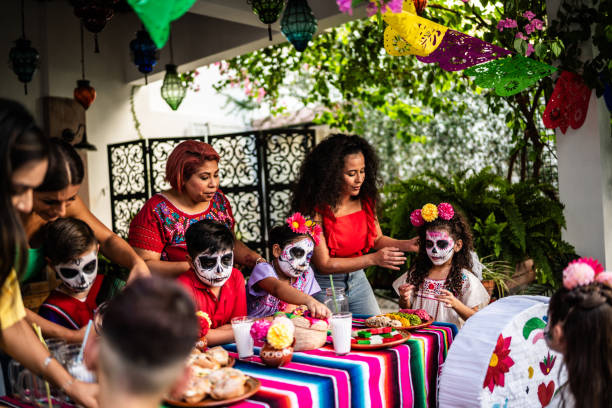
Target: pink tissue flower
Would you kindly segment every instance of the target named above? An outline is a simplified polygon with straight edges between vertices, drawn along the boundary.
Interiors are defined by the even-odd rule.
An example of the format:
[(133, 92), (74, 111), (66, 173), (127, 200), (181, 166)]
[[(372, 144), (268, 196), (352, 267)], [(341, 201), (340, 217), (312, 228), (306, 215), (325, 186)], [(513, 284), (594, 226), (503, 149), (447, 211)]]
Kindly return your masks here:
[(608, 271), (604, 272), (602, 272), (597, 274), (595, 277), (595, 281), (599, 282), (612, 288), (612, 272)]
[(526, 51), (525, 56), (528, 57), (534, 52), (534, 46), (530, 43), (528, 43)]
[(577, 286), (586, 285), (592, 282), (595, 276), (595, 272), (593, 268), (588, 264), (578, 260), (570, 263), (563, 271), (563, 284), (565, 288), (570, 290), (575, 288)]
[(524, 17), (530, 21), (535, 17), (535, 13), (534, 13), (531, 11), (526, 11), (523, 13), (523, 17)]
[(528, 37), (521, 32), (518, 32), (515, 37), (518, 38), (525, 40), (525, 41), (528, 40)]
[(347, 14), (352, 15), (352, 0), (336, 0), (338, 6), (340, 11), (344, 13), (349, 13)]
[(592, 258), (588, 258), (584, 257), (574, 261), (575, 262), (579, 262), (584, 263), (590, 265), (593, 269), (596, 275), (602, 272), (604, 272), (604, 267), (600, 264), (598, 260)]
[(256, 320), (251, 327), (250, 332), (252, 338), (257, 341), (264, 341), (266, 338), (269, 329), (272, 323), (269, 321), (262, 319), (260, 320)]
[(449, 220), (453, 218), (454, 214), (454, 210), (451, 204), (447, 203), (441, 203), (437, 205), (438, 209), (438, 213), (439, 217), (445, 220)]
[(413, 226), (415, 227), (419, 227), (423, 226), (425, 222), (421, 214), (421, 209), (417, 209), (412, 212), (410, 216), (410, 220)]

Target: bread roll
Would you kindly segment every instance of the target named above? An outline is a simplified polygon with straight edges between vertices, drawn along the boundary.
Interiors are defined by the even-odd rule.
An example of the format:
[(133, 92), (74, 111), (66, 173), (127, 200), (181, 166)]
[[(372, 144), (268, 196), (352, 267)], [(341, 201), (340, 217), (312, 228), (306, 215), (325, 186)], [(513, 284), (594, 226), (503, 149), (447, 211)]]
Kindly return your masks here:
[(207, 350), (206, 353), (211, 359), (215, 361), (221, 366), (227, 366), (229, 362), (229, 355), (227, 351), (223, 348), (219, 346), (215, 347)]

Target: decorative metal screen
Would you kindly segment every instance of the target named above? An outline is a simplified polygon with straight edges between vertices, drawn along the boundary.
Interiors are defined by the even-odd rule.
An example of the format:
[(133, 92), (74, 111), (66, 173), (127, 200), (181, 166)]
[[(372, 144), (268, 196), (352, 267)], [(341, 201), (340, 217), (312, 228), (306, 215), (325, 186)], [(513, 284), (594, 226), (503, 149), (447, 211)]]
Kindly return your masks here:
[(176, 145), (185, 140), (194, 139), (210, 143), (220, 155), (221, 159), (219, 164), (221, 189), (230, 201), (236, 222), (235, 230), (238, 237), (253, 249), (267, 254), (268, 231), (275, 225), (282, 223), (289, 210), (290, 189), (305, 155), (313, 148), (315, 139), (314, 129), (278, 129), (211, 136), (153, 139), (122, 143), (108, 146), (113, 229), (121, 236), (127, 237), (130, 221), (151, 195), (170, 188), (164, 179), (166, 160)]

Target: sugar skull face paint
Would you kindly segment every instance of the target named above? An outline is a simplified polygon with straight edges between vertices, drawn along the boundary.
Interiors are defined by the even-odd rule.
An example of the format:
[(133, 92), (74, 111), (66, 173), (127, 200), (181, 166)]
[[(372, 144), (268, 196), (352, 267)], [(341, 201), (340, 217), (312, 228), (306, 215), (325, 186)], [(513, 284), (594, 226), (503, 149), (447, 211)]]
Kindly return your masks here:
[(282, 272), (288, 276), (296, 278), (308, 269), (314, 249), (314, 244), (311, 239), (305, 238), (285, 246), (278, 260), (278, 265)]
[(215, 287), (222, 286), (229, 278), (231, 274), (233, 266), (233, 250), (225, 250), (210, 254), (208, 251), (201, 253), (195, 257), (194, 262), (195, 271), (198, 277), (204, 284)]
[(97, 275), (98, 258), (97, 257), (97, 250), (94, 250), (89, 253), (68, 262), (55, 265), (53, 267), (66, 287), (71, 291), (75, 293), (83, 292), (90, 289)]
[(434, 265), (442, 265), (452, 258), (454, 251), (455, 242), (448, 232), (444, 230), (426, 230), (426, 241), (425, 243), (427, 254)]

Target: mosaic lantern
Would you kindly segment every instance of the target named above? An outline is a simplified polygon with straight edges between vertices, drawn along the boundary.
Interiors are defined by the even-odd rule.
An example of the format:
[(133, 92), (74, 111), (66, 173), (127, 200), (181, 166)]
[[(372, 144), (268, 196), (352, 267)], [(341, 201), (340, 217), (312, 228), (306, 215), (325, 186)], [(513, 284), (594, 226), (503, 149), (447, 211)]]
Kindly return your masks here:
[(138, 66), (139, 72), (143, 73), (145, 77), (145, 84), (148, 83), (147, 77), (152, 71), (157, 62), (158, 56), (157, 48), (146, 30), (143, 29), (139, 31), (138, 30), (136, 38), (130, 42), (130, 48), (134, 64)]
[(284, 6), (285, 0), (247, 0), (247, 3), (251, 5), (253, 11), (259, 18), (261, 22), (268, 25), (268, 32), (270, 42), (272, 39), (272, 34), (271, 25), (277, 21), (280, 14)]
[(79, 18), (86, 29), (94, 34), (95, 48), (95, 52), (99, 54), (98, 33), (102, 31), (114, 15), (114, 6), (120, 0), (70, 0), (74, 8), (74, 14)]
[(296, 50), (302, 52), (307, 48), (308, 43), (312, 38), (317, 29), (317, 22), (306, 0), (289, 0), (281, 21), (281, 31), (289, 41), (292, 43)]
[(427, 0), (413, 0), (413, 3), (415, 7), (417, 15), (421, 16), (423, 13), (427, 5)]
[(39, 55), (36, 49), (31, 46), (31, 41), (23, 37), (16, 40), (15, 45), (10, 51), (9, 56), (11, 67), (13, 71), (17, 76), (20, 82), (24, 82), (24, 91), (27, 96), (27, 85), (32, 79), (34, 73), (38, 67)]
[(166, 72), (161, 89), (161, 96), (171, 108), (173, 111), (177, 110), (186, 95), (187, 89), (183, 85), (177, 70), (177, 66), (173, 64), (166, 64)]
[(74, 99), (86, 110), (92, 105), (96, 97), (96, 90), (90, 84), (90, 80), (82, 79), (77, 81), (77, 86), (74, 90)]

